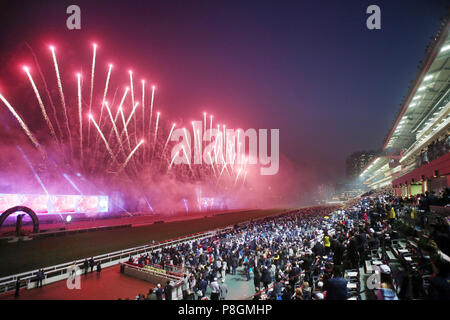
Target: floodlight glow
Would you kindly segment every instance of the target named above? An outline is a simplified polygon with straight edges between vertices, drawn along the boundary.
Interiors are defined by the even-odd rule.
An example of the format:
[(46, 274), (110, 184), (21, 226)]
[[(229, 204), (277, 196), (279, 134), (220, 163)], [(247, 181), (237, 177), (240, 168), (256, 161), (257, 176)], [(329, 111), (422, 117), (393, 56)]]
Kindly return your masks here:
[(429, 75), (425, 77), (423, 81), (427, 81), (431, 79), (433, 76), (434, 75)]
[(440, 52), (444, 52), (450, 50), (450, 45), (447, 45), (443, 47), (442, 48), (440, 51)]

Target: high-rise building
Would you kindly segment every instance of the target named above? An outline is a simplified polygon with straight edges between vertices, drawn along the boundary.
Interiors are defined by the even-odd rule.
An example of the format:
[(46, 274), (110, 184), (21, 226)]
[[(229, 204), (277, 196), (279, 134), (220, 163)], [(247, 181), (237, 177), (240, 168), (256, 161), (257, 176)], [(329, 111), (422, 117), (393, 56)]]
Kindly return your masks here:
[(371, 160), (375, 158), (376, 152), (374, 151), (359, 151), (353, 153), (347, 158), (346, 163), (346, 175), (347, 179), (352, 179), (358, 177), (364, 169), (371, 161)]

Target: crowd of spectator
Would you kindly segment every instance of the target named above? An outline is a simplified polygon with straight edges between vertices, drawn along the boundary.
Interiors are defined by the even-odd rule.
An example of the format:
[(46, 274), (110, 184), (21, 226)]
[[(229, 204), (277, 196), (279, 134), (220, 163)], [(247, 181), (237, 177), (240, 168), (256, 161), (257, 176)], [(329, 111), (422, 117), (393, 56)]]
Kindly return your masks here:
[[(427, 205), (435, 202), (449, 204), (449, 193), (447, 188), (440, 198), (430, 194), (414, 200), (391, 196), (391, 193), (366, 195), (349, 203), (343, 208), (326, 206), (306, 208), (278, 216), (251, 222), (242, 226), (235, 226), (233, 230), (216, 236), (159, 250), (129, 261), (141, 265), (178, 265), (184, 268), (181, 286), (184, 300), (203, 299), (219, 300), (227, 298), (228, 290), (225, 280), (229, 275), (236, 275), (237, 270), (244, 270), (245, 278), (254, 289), (255, 294), (251, 298), (255, 300), (339, 300), (351, 298), (347, 286), (348, 282), (344, 275), (345, 270), (357, 270), (362, 267), (371, 250), (383, 247), (398, 233), (395, 229), (397, 219), (429, 209)], [(449, 264), (449, 228), (448, 223), (432, 230), (430, 240), (440, 255), (433, 265), (436, 271), (435, 278), (426, 297), (432, 299), (450, 299)], [(381, 287), (373, 294), (377, 299), (398, 300), (398, 286), (394, 284), (394, 279), (389, 265), (384, 261), (380, 267), (381, 277)], [(135, 298), (157, 300), (170, 299), (174, 283), (168, 282), (163, 289), (160, 285), (150, 290), (147, 296), (141, 294)]]
[(421, 151), (420, 157), (418, 159), (418, 166), (420, 166), (428, 163), (440, 157), (449, 152), (450, 152), (450, 136), (448, 133), (445, 137), (436, 140), (431, 143), (425, 148)]

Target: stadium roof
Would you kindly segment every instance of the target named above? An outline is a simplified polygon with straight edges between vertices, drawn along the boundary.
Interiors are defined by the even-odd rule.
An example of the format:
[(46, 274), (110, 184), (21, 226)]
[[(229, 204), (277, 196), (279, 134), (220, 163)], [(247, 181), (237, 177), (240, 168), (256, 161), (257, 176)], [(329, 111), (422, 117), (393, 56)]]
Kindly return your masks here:
[(435, 118), (448, 103), (450, 95), (450, 36), (449, 29), (450, 25), (448, 17), (443, 21), (439, 30), (433, 39), (427, 50), (426, 55), (414, 80), (413, 80), (408, 94), (398, 113), (393, 125), (388, 134), (382, 146), (382, 152), (383, 156), (378, 156), (371, 161), (362, 172), (360, 176), (368, 178), (373, 176), (376, 172), (388, 163), (389, 159), (386, 155), (390, 151), (405, 150), (411, 146), (416, 140), (417, 136), (421, 134), (424, 129), (436, 120)]
[(447, 19), (443, 23), (428, 50), (426, 56), (409, 92), (405, 101), (402, 106), (393, 126), (390, 130), (382, 148), (383, 150), (388, 149), (399, 150), (408, 148), (411, 144), (415, 142), (417, 134), (428, 124), (433, 121), (433, 116), (437, 114), (446, 104), (449, 96), (450, 80), (450, 44), (449, 23)]

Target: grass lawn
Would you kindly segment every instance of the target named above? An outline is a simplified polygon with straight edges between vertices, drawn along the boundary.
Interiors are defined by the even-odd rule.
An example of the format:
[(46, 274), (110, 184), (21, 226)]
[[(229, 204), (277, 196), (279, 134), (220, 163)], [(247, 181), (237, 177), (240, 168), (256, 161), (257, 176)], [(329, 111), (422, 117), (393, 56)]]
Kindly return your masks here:
[(285, 210), (282, 209), (274, 209), (270, 210), (261, 210), (243, 211), (194, 220), (181, 221), (122, 229), (82, 233), (56, 237), (37, 239), (30, 241), (20, 241), (16, 243), (0, 243), (0, 277), (50, 266), (81, 259), (88, 257), (147, 244), (151, 243), (152, 240), (159, 241), (203, 231), (228, 226), (240, 222), (275, 215)]

